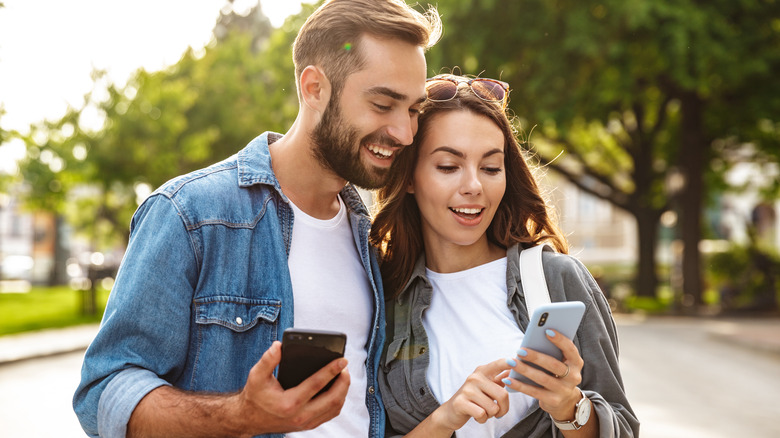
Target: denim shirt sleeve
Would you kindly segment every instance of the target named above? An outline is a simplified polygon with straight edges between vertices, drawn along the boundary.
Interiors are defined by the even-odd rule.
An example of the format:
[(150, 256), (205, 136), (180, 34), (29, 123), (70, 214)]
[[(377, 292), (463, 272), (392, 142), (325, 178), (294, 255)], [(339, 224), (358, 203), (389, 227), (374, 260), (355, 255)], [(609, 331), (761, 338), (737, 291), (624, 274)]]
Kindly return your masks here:
[(84, 430), (91, 436), (124, 437), (127, 423), (137, 403), (152, 390), (175, 380), (186, 360), (191, 319), (191, 305), (198, 274), (197, 246), (188, 233), (174, 203), (162, 194), (154, 194), (141, 205), (132, 220), (130, 242), (108, 302), (99, 333), (86, 352), (80, 383), (73, 399), (74, 409)]

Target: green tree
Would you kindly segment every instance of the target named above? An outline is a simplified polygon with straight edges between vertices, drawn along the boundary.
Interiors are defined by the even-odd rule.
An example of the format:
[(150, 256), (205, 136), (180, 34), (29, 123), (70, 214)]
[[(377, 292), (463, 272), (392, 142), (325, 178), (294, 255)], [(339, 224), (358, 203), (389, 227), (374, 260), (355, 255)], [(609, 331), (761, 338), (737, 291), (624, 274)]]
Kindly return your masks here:
[[(24, 177), (31, 187), (30, 203), (39, 208), (66, 213), (69, 223), (92, 240), (97, 247), (124, 243), (127, 238), (129, 220), (137, 205), (136, 200), (172, 177), (203, 167), (232, 155), (263, 130), (280, 130), (291, 121), (297, 108), (290, 50), (291, 36), (282, 31), (271, 32), (269, 21), (256, 18), (259, 23), (251, 32), (228, 27), (220, 39), (200, 53), (189, 49), (175, 65), (158, 72), (136, 71), (125, 85), (106, 84), (104, 72), (93, 72), (95, 89), (87, 95), (82, 109), (71, 109), (60, 121), (35, 124), (25, 139), (28, 145), (27, 156), (21, 164)], [(87, 128), (96, 115), (103, 122), (98, 130)], [(229, 23), (245, 23), (233, 17)], [(257, 35), (266, 35), (261, 42)]]
[[(19, 165), (28, 189), (27, 202), (33, 207), (64, 215), (74, 231), (88, 238), (94, 250), (126, 244), (130, 219), (139, 202), (153, 189), (171, 178), (229, 157), (264, 130), (283, 131), (295, 117), (297, 106), (291, 52), (293, 33), (273, 28), (261, 13), (254, 12), (243, 18), (224, 12), (215, 29), (223, 33), (200, 53), (189, 49), (175, 65), (158, 72), (136, 71), (124, 86), (106, 82), (105, 72), (93, 71), (94, 90), (86, 95), (81, 108), (70, 108), (60, 120), (35, 123), (24, 137), (28, 152)], [(93, 128), (96, 119), (101, 123), (98, 129)], [(84, 298), (93, 303), (94, 296)]]
[(750, 142), (766, 157), (780, 145), (778, 125), (780, 111), (779, 86), (772, 73), (780, 70), (780, 3), (773, 0), (717, 0), (706, 2), (687, 0), (531, 0), (520, 2), (450, 0), (439, 4), (447, 32), (441, 43), (432, 50), (428, 65), (461, 66), (466, 73), (499, 74), (513, 86), (510, 106), (529, 126), (538, 125), (531, 139), (541, 160), (583, 190), (608, 201), (634, 215), (638, 225), (639, 249), (635, 291), (640, 295), (654, 296), (657, 285), (655, 254), (659, 216), (670, 207), (669, 176), (680, 175), (683, 183), (676, 195), (681, 211), (681, 234), (684, 241), (684, 293), (702, 302), (701, 266), (698, 243), (702, 235), (702, 211), (708, 188), (704, 184), (706, 171), (728, 151)]

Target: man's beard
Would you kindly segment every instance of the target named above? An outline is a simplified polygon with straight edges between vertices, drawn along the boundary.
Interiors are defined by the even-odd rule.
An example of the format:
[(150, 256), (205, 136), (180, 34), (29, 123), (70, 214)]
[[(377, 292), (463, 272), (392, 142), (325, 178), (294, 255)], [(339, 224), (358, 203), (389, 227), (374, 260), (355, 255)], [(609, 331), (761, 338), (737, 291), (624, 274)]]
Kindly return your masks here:
[(359, 140), (357, 130), (343, 118), (337, 99), (331, 99), (320, 122), (312, 132), (311, 137), (315, 146), (314, 151), (315, 158), (326, 168), (332, 170), (335, 174), (359, 187), (367, 189), (376, 189), (382, 187), (386, 182), (389, 169), (372, 166), (363, 163), (361, 159), (361, 149), (363, 144), (370, 141), (395, 146), (395, 143), (387, 140), (382, 141), (381, 137), (371, 135)]

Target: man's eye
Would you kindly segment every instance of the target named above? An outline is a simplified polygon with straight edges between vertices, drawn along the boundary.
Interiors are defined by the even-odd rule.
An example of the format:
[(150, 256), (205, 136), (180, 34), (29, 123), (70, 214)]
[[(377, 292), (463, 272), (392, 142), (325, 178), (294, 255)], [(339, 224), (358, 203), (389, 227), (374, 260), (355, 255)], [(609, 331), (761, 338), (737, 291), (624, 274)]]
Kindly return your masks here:
[(388, 111), (392, 108), (390, 106), (382, 105), (375, 103), (374, 104), (375, 108), (380, 111)]

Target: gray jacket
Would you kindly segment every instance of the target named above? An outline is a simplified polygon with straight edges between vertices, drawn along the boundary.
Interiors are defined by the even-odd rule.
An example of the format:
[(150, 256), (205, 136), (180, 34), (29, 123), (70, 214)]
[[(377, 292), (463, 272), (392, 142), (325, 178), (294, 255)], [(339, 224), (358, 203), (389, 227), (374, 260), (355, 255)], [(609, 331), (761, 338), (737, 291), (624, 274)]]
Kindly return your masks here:
[[(591, 415), (598, 415), (601, 438), (638, 436), (639, 423), (626, 397), (618, 364), (618, 340), (616, 328), (606, 299), (593, 278), (583, 264), (571, 256), (545, 251), (543, 257), (544, 270), (552, 301), (582, 301), (587, 307), (574, 341), (585, 363), (580, 388), (592, 402), (594, 410)], [(414, 269), (412, 276), (397, 300), (387, 303), (387, 343), (383, 354), (379, 385), (388, 416), (387, 436), (407, 433), (440, 406), (429, 388), (426, 375), (429, 363), (428, 340), (422, 321), (423, 313), (431, 303), (432, 288), (425, 274), (425, 258), (421, 256)], [(519, 273), (519, 246), (515, 245), (507, 250), (507, 305), (512, 312), (519, 327), (525, 332), (529, 320)], [(503, 437), (555, 437), (559, 434), (548, 414), (541, 409), (536, 399), (526, 416)], [(486, 363), (498, 358), (484, 358)]]

